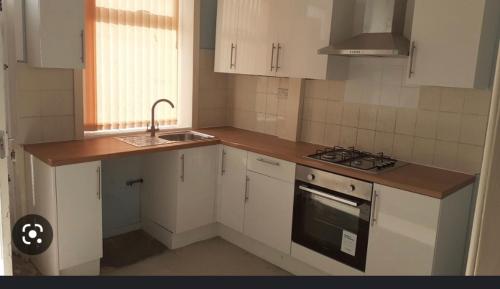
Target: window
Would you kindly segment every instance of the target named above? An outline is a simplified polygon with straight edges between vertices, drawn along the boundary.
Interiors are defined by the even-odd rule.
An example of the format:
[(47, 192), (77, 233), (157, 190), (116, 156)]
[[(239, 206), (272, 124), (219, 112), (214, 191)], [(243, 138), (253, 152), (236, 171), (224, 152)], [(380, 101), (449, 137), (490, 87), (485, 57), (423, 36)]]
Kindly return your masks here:
[(179, 0), (87, 0), (87, 21), (86, 25), (87, 45), (85, 78), (84, 125), (86, 131), (94, 131), (143, 128), (148, 125), (151, 115), (151, 106), (158, 99), (167, 98), (175, 104), (175, 110), (167, 105), (159, 105), (155, 115), (161, 126), (178, 125), (178, 107), (180, 95), (179, 82), (180, 45), (179, 28)]

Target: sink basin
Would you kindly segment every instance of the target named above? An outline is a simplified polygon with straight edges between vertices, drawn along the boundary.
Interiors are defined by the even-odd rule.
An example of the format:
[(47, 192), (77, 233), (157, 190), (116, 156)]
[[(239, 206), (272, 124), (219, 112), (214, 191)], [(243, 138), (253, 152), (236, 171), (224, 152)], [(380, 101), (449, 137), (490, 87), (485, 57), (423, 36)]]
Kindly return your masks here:
[(116, 137), (116, 139), (136, 147), (146, 147), (163, 145), (173, 143), (179, 142), (200, 141), (204, 140), (213, 139), (213, 136), (192, 132), (184, 132), (180, 133), (176, 133), (160, 135), (156, 137), (152, 137), (148, 135), (130, 136), (120, 137)]
[(195, 141), (199, 141), (204, 140), (211, 139), (214, 137), (207, 135), (191, 132), (183, 132), (181, 133), (177, 133), (169, 134), (158, 136), (160, 139), (172, 142), (178, 142)]

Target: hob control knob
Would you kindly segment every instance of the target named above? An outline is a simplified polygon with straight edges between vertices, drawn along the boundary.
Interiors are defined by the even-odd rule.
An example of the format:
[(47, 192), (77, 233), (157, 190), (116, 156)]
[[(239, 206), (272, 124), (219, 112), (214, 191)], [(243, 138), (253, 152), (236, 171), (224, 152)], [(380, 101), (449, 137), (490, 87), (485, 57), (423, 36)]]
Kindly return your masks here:
[(316, 177), (315, 176), (314, 174), (309, 174), (308, 176), (307, 174), (307, 179), (310, 181), (314, 181)]
[(357, 189), (356, 188), (352, 183), (350, 186), (351, 191), (353, 192)]

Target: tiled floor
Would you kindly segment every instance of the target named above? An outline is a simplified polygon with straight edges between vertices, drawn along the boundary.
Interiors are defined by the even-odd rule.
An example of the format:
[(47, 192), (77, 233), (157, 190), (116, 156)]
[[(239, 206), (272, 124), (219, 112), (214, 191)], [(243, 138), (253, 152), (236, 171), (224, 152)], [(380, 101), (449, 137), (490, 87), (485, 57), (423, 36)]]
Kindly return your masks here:
[(188, 276), (192, 275), (215, 276), (223, 275), (228, 276), (279, 276), (290, 275), (289, 273), (219, 238), (215, 238), (172, 251), (168, 250), (160, 255), (156, 256), (126, 267), (116, 269), (112, 268), (102, 268), (101, 275), (122, 276), (139, 276), (143, 275), (148, 276)]

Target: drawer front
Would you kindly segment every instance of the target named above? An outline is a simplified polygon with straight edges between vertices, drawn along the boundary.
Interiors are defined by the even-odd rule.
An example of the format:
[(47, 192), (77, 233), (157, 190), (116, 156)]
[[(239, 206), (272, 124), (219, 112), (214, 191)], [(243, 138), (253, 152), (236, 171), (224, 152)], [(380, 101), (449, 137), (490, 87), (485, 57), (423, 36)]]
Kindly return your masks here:
[(247, 168), (252, 171), (274, 178), (288, 182), (293, 183), (295, 179), (295, 164), (293, 163), (267, 156), (249, 152), (248, 155), (248, 163)]

